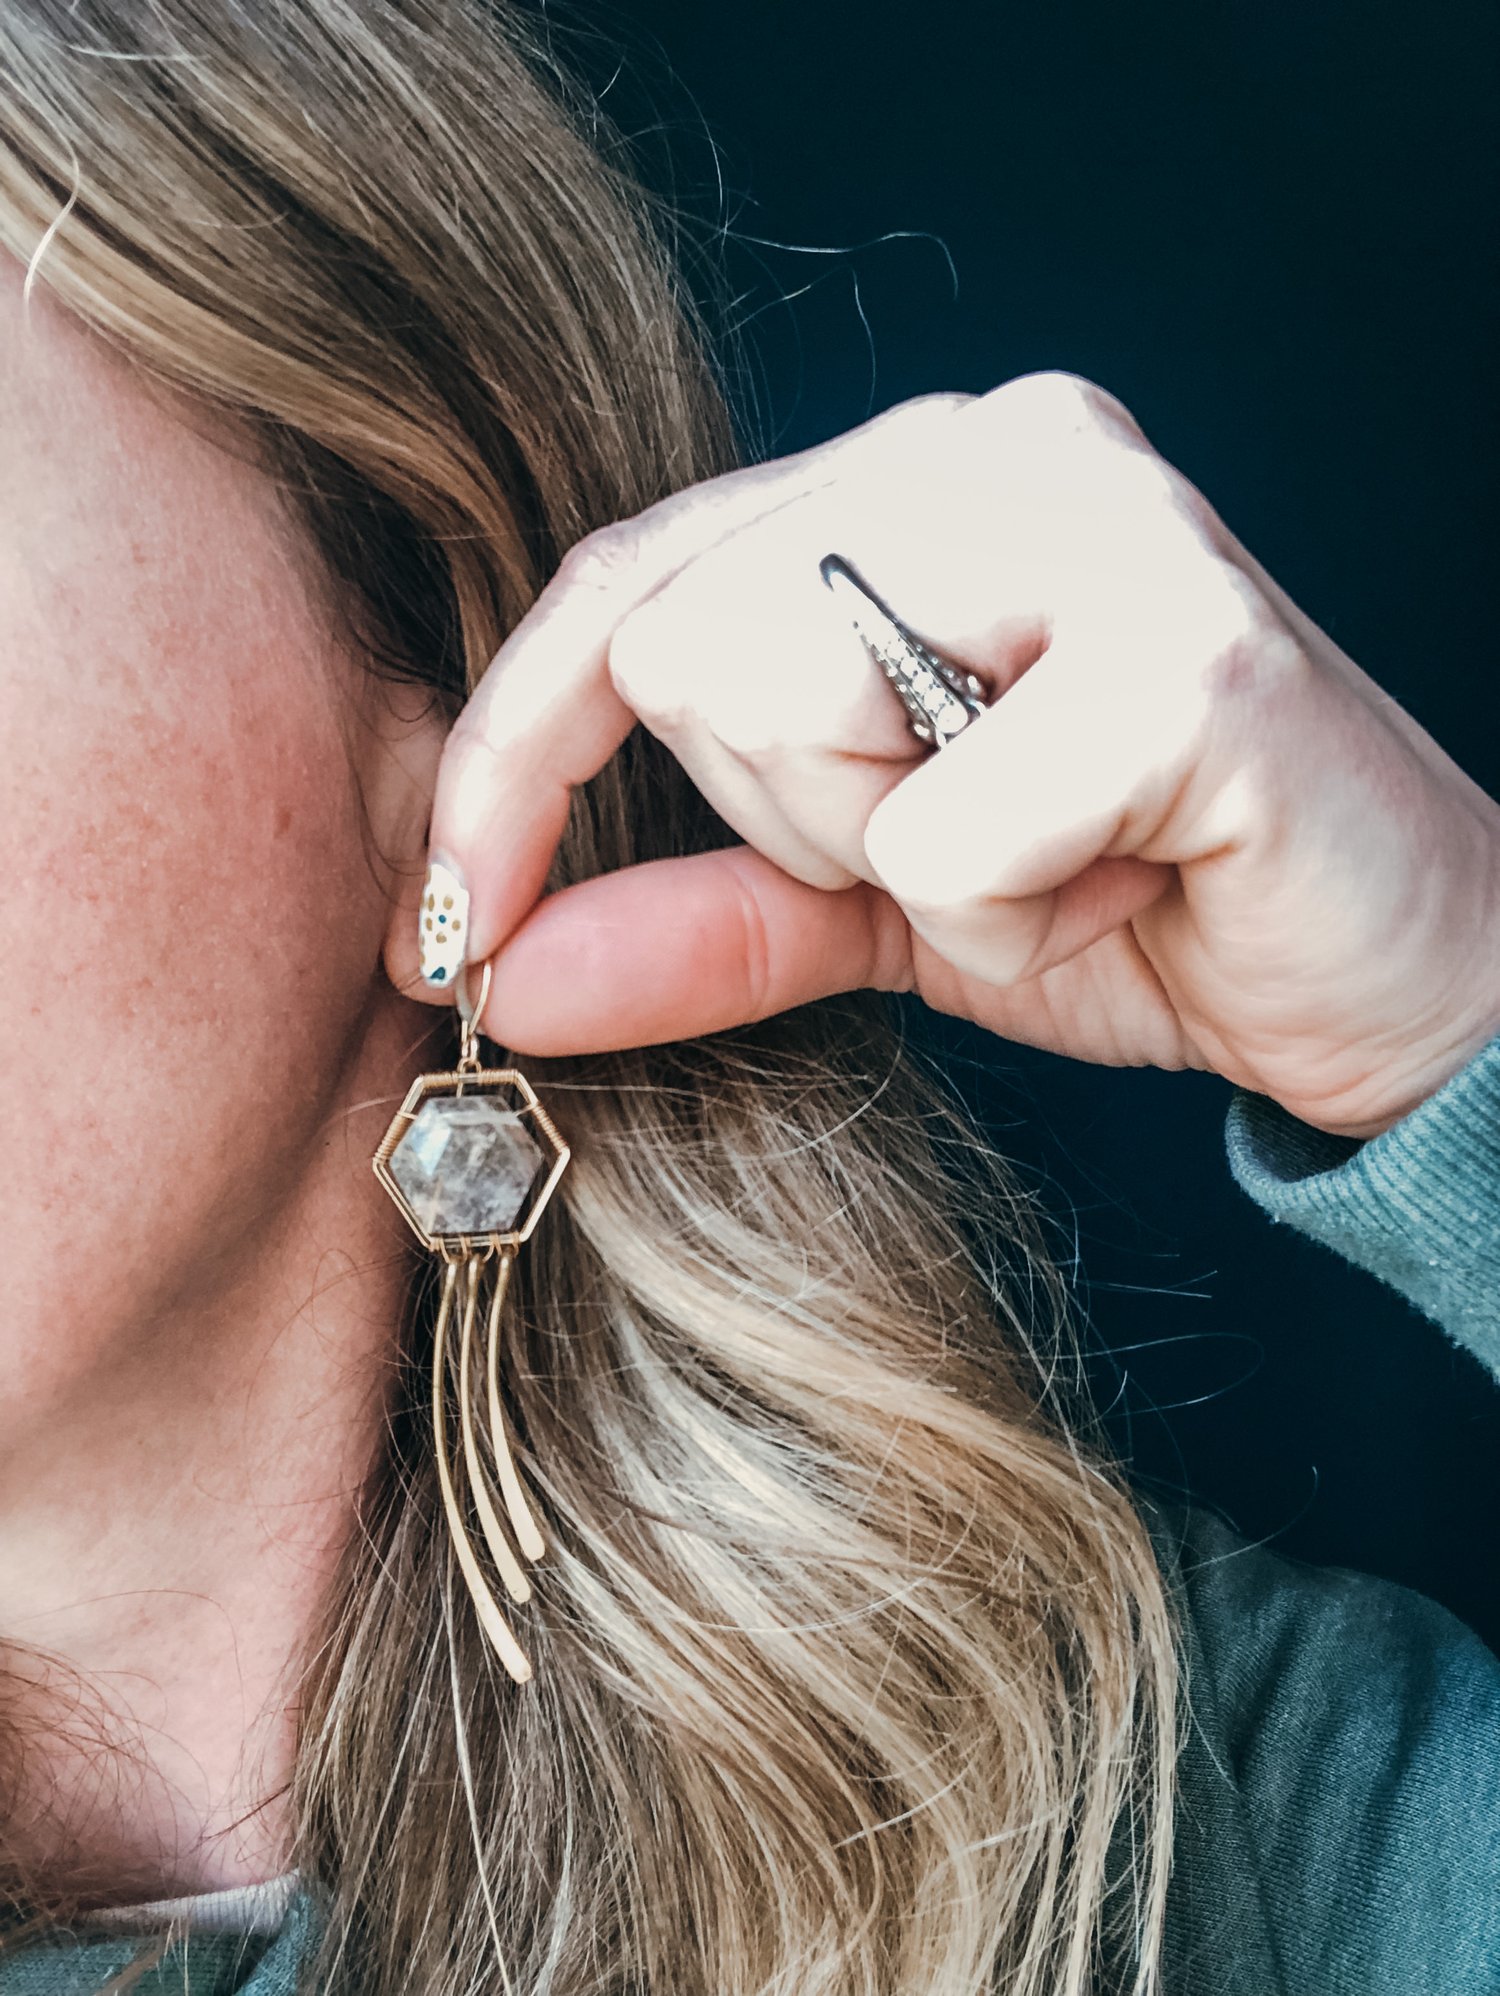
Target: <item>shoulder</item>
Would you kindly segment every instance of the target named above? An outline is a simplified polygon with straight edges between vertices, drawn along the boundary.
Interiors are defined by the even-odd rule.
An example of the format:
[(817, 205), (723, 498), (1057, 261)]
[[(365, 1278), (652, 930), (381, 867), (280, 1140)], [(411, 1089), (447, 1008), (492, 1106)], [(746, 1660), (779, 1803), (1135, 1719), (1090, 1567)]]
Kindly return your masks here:
[(1150, 1502), (1142, 1506), (1181, 1618), (1187, 1729), (1181, 1766), (1179, 1864), (1198, 1870), (1181, 1895), (1198, 1919), (1251, 1884), (1228, 1871), (1254, 1867), (1253, 1898), (1289, 1996), (1494, 1996), (1500, 1989), (1500, 1660), (1450, 1612), (1408, 1588), (1344, 1569), (1316, 1567), (1247, 1542), (1212, 1513)]

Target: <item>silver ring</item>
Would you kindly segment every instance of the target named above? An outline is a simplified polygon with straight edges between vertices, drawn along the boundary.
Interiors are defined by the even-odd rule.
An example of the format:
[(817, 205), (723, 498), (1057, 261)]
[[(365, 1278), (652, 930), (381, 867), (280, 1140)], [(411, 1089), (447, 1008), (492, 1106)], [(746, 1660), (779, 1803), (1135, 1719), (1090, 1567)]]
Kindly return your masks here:
[(824, 583), (844, 598), (855, 627), (873, 660), (878, 664), (905, 705), (911, 732), (923, 743), (942, 749), (988, 711), (982, 683), (972, 674), (945, 659), (916, 636), (867, 585), (843, 556), (828, 552), (819, 564)]

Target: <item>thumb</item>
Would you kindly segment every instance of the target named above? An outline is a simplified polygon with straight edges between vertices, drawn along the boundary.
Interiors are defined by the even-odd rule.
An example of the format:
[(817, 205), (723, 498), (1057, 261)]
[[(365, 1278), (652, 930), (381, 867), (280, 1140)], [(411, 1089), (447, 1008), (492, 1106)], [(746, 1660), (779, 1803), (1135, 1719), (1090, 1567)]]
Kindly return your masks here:
[(904, 989), (912, 980), (908, 930), (893, 902), (863, 882), (832, 892), (796, 881), (748, 846), (641, 864), (571, 886), (543, 900), (495, 955), (486, 1015), (492, 1035), (516, 1052), (542, 1055), (601, 1052), (692, 1037), (759, 1020), (802, 1003), (867, 985)]

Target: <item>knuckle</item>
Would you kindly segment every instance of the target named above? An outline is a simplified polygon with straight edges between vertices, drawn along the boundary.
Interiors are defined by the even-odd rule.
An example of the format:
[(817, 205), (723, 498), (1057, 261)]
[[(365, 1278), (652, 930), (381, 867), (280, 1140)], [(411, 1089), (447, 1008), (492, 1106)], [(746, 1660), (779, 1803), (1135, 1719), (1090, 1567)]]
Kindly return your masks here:
[(895, 403), (862, 425), (855, 434), (870, 442), (873, 464), (893, 467), (904, 460), (917, 459), (946, 448), (955, 416), (978, 398), (959, 391), (931, 391)]
[(758, 686), (736, 675), (727, 675), (710, 689), (704, 701), (705, 722), (722, 747), (765, 780), (796, 781), (809, 750), (815, 754), (823, 745), (816, 727), (799, 728), (788, 719), (787, 709), (772, 687)]
[(765, 772), (774, 765), (784, 747), (773, 716), (751, 710), (742, 702), (721, 702), (714, 716), (713, 733), (723, 748), (742, 762), (758, 771)]
[(674, 667), (678, 649), (671, 640), (670, 621), (660, 597), (648, 599), (621, 619), (610, 637), (607, 667), (611, 684), (622, 700), (653, 733), (664, 736), (681, 731), (689, 719), (689, 702), (681, 673)]
[(1187, 557), (1153, 567), (1144, 595), (1137, 598), (1130, 614), (1131, 652), (1150, 664), (1147, 678), (1138, 683), (1143, 694), (1156, 694), (1182, 712), (1204, 714), (1230, 703), (1243, 718), (1260, 696), (1279, 699), (1310, 662), (1299, 639), (1252, 577), (1230, 563), (1195, 547)]
[(1172, 510), (1192, 531), (1200, 545), (1214, 549), (1222, 548), (1225, 538), (1223, 524), (1216, 509), (1197, 486), (1175, 467), (1163, 465), (1169, 488), (1168, 498)]
[(1127, 432), (1144, 440), (1138, 421), (1120, 399), (1095, 381), (1064, 369), (1045, 369), (1014, 377), (988, 392), (981, 400), (993, 404), (997, 412), (1051, 436)]
[(1177, 592), (1191, 626), (1196, 626), (1200, 641), (1210, 647), (1233, 645), (1255, 635), (1264, 627), (1269, 608), (1250, 580), (1226, 564), (1209, 557), (1192, 563)]
[(559, 564), (557, 579), (565, 588), (597, 593), (613, 588), (622, 576), (636, 566), (639, 556), (639, 536), (632, 522), (621, 522), (593, 530), (567, 550)]
[(1312, 662), (1299, 639), (1249, 578), (1220, 566), (1217, 587), (1206, 593), (1198, 647), (1201, 686), (1212, 702), (1271, 700), (1283, 707), (1290, 689), (1312, 670)]
[(977, 399), (973, 394), (959, 391), (929, 391), (910, 397), (895, 405), (887, 413), (887, 420), (916, 428), (945, 420)]
[(1030, 420), (1071, 429), (1082, 426), (1092, 419), (1097, 407), (1096, 398), (1104, 392), (1086, 378), (1064, 370), (1048, 369), (1033, 371), (1011, 378), (989, 392), (985, 399), (1007, 414), (1020, 416)]
[(1179, 482), (1172, 468), (1152, 450), (1127, 445), (1102, 455), (1100, 462), (1108, 468), (1104, 473), (1130, 506), (1177, 513), (1183, 510), (1180, 504)]

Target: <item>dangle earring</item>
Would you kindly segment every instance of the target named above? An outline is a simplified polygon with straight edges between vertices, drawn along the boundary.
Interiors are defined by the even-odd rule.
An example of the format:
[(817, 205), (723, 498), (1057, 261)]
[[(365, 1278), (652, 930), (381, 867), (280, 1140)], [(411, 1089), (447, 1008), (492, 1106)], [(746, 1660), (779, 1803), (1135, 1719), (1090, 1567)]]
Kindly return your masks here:
[[(492, 972), (485, 962), (478, 1005), (470, 1005), (468, 966), (461, 967), (455, 988), (462, 1031), (460, 1057), (454, 1071), (417, 1076), (372, 1160), (376, 1175), (416, 1235), (443, 1263), (432, 1365), (433, 1433), (441, 1498), (457, 1559), (482, 1627), (502, 1664), (518, 1683), (534, 1675), (487, 1578), (455, 1486), (455, 1455), (462, 1464), (462, 1484), (490, 1561), (513, 1602), (529, 1601), (532, 1586), (501, 1525), (493, 1490), (497, 1487), (519, 1553), (532, 1563), (546, 1550), (509, 1445), (499, 1387), (499, 1332), (512, 1266), (565, 1170), (571, 1154), (525, 1078), (515, 1070), (483, 1067), (477, 1045)], [(484, 1319), (482, 1398), (487, 1455), (481, 1442), (474, 1348), (481, 1311)], [(459, 1447), (454, 1449), (448, 1424), (456, 1322)]]

